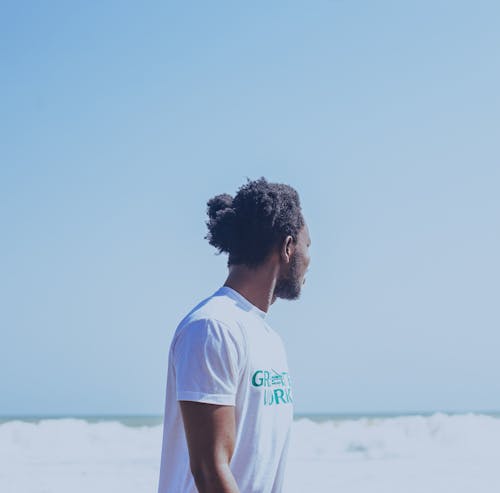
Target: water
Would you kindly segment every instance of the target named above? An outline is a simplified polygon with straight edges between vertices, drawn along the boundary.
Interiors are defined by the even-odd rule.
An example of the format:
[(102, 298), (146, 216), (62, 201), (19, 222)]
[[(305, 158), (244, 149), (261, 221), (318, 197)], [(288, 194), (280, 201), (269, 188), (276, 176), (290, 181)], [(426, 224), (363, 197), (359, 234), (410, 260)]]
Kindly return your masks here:
[[(80, 419), (89, 423), (110, 422), (118, 422), (126, 426), (134, 427), (149, 426), (157, 426), (162, 424), (162, 416), (158, 415), (21, 415), (17, 416), (0, 416), (0, 425), (10, 421), (21, 421), (31, 423), (37, 423), (44, 420), (51, 419)], [(321, 423), (328, 421), (344, 421), (364, 419), (373, 419), (392, 418), (406, 416), (420, 416), (429, 417), (437, 412), (412, 412), (398, 413), (394, 412), (392, 413), (348, 413), (343, 414), (339, 413), (296, 413), (294, 417), (295, 421), (303, 419), (308, 419), (314, 422)], [(477, 412), (461, 412), (441, 413), (449, 416), (470, 414), (483, 415), (500, 418), (500, 412), (493, 412), (479, 411)]]
[[(472, 413), (459, 414), (430, 413), (405, 415), (298, 415), (294, 423), (288, 463), (285, 493), (322, 492), (365, 493), (392, 493), (466, 492), (495, 493), (500, 492), (500, 414)], [(77, 493), (91, 491), (95, 493), (156, 492), (161, 444), (161, 416), (125, 416), (35, 417), (1, 418), (0, 423), (0, 492), (5, 493)]]

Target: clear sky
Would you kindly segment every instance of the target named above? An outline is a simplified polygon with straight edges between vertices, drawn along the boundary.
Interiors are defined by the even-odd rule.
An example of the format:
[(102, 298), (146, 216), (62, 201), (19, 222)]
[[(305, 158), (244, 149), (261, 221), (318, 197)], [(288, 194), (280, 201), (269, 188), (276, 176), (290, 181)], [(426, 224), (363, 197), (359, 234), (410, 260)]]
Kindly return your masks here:
[(1, 16), (0, 241), (0, 414), (162, 413), (168, 349), (174, 329), (185, 312), (224, 283), (227, 258), (217, 255), (204, 238), (206, 201), (216, 193), (235, 193), (248, 177), (288, 183), (299, 191), (312, 238), (310, 271), (300, 301), (277, 301), (268, 314), (269, 323), (283, 335), (288, 351), (297, 412), (360, 412), (500, 409), (500, 91), (500, 4), (496, 1), (317, 1), (187, 2), (3, 2)]

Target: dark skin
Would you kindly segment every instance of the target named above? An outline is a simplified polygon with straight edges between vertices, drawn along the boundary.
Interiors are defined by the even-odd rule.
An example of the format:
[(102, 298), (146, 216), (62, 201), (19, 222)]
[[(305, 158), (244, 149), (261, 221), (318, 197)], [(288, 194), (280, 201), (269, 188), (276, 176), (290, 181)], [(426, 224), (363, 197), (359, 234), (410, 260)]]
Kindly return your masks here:
[[(187, 401), (179, 401), (181, 409), (189, 452), (191, 470), (199, 493), (240, 493), (229, 466), (234, 449), (236, 433), (234, 406), (226, 406)], [(232, 265), (229, 269), (229, 274), (224, 285), (230, 287), (238, 292), (254, 305), (266, 312), (278, 297), (275, 288), (279, 278), (290, 276), (292, 257), (297, 263), (297, 281), (301, 286), (305, 281), (305, 276), (310, 260), (308, 249), (311, 242), (307, 225), (303, 226), (295, 243), (291, 236), (287, 236), (279, 247), (275, 249), (261, 265), (256, 268), (251, 269), (243, 265)]]

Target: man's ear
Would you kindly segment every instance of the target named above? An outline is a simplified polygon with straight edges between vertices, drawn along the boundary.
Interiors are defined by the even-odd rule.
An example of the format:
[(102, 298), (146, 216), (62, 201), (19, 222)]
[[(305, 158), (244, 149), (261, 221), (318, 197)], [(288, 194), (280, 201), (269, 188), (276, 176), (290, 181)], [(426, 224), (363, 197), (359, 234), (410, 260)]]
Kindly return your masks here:
[(289, 263), (292, 254), (294, 249), (293, 237), (289, 235), (287, 235), (282, 244), (281, 252), (281, 258), (284, 262)]

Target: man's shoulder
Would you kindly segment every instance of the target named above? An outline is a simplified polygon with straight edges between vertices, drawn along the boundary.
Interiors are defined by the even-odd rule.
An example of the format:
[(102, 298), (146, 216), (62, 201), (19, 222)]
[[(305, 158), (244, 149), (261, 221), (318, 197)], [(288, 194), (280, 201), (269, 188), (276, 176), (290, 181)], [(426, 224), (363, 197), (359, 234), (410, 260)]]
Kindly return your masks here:
[(218, 296), (212, 295), (201, 302), (194, 308), (190, 311), (184, 319), (184, 321), (191, 321), (208, 319), (228, 324), (232, 324), (238, 318), (239, 312), (238, 308), (235, 305), (234, 301), (225, 296)]
[(202, 301), (191, 310), (181, 321), (178, 325), (176, 332), (177, 334), (189, 327), (198, 326), (208, 324), (222, 327), (234, 333), (241, 331), (241, 324), (239, 323), (241, 316), (241, 310), (235, 304), (233, 300), (225, 296), (218, 296), (212, 295)]
[(234, 349), (239, 355), (244, 355), (247, 347), (247, 339), (243, 330), (242, 326), (238, 321), (238, 312), (231, 303), (231, 300), (224, 297), (210, 297), (199, 304), (192, 310), (186, 316), (178, 325), (171, 343), (171, 351), (175, 351), (179, 344), (185, 344), (198, 346), (213, 345), (228, 345)]

